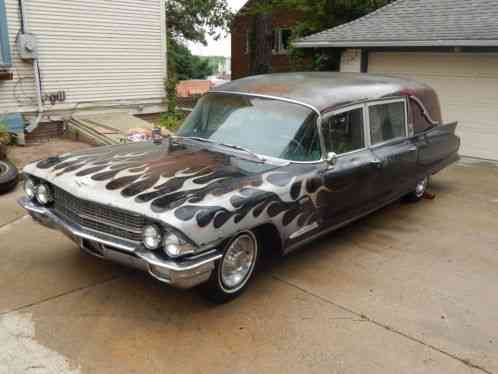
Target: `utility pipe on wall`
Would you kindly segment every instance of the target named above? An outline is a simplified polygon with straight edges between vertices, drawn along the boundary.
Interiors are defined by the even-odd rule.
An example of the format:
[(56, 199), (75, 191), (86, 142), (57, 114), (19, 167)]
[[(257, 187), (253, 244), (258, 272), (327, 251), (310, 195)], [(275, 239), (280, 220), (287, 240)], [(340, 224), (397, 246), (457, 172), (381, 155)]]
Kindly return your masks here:
[[(29, 126), (26, 127), (26, 131), (29, 133), (37, 128), (42, 118), (44, 107), (43, 109), (42, 97), (41, 80), (39, 72), (40, 72), (39, 65), (39, 59), (37, 55), (33, 60), (33, 72), (35, 80), (36, 88), (38, 113), (37, 117), (31, 120)], [(20, 32), (23, 34), (27, 33), (27, 21), (26, 14), (24, 6), (24, 0), (18, 0), (18, 3), (21, 21), (21, 28)]]

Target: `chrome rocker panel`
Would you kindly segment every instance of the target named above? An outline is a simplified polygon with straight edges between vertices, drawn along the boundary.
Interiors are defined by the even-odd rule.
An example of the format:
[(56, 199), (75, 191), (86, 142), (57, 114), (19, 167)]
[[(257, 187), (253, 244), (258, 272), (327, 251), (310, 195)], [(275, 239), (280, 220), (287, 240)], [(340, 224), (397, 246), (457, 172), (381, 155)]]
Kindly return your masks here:
[(78, 225), (63, 220), (49, 209), (38, 204), (23, 196), (18, 202), (36, 221), (46, 227), (60, 231), (78, 245), (81, 249), (90, 254), (97, 257), (119, 263), (148, 272), (152, 277), (173, 287), (184, 289), (192, 288), (208, 280), (215, 267), (215, 262), (223, 256), (219, 250), (213, 250), (189, 260), (181, 261), (165, 260), (157, 256), (153, 252), (147, 251), (133, 242), (88, 230)]

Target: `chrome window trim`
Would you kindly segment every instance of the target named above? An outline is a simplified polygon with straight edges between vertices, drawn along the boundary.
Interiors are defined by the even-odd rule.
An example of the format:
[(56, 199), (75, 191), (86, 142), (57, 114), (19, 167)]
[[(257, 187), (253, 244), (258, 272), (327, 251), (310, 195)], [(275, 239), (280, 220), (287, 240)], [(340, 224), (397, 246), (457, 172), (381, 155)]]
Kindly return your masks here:
[[(402, 97), (398, 98), (381, 99), (369, 101), (364, 104), (367, 110), (368, 143), (368, 148), (374, 149), (375, 148), (397, 142), (411, 137), (410, 134), (408, 120), (408, 106), (406, 97)], [(374, 144), (373, 145), (371, 139), (370, 116), (370, 107), (387, 104), (393, 103), (397, 103), (401, 101), (404, 105), (405, 113), (405, 135)]]
[(316, 123), (320, 142), (321, 152), (321, 157), (319, 160), (311, 161), (296, 161), (279, 158), (256, 153), (260, 157), (292, 164), (319, 164), (325, 162), (325, 151), (323, 135), (321, 129), (322, 117), (322, 113), (314, 106), (310, 104), (304, 102), (283, 97), (273, 96), (272, 95), (256, 94), (245, 92), (233, 91), (215, 90), (211, 90), (205, 94), (207, 95), (212, 94), (223, 94), (253, 97), (279, 101), (284, 102), (300, 105), (306, 107), (311, 110), (317, 114), (317, 118)]
[[(336, 110), (329, 112), (324, 116), (322, 121), (324, 122), (331, 117), (343, 113), (357, 109), (363, 109), (363, 121), (364, 143), (364, 147), (351, 151), (343, 153), (336, 155), (340, 158), (344, 156), (348, 156), (365, 150), (369, 148), (369, 139), (367, 127), (367, 117), (365, 107), (365, 103), (357, 104), (359, 103), (346, 106), (342, 107)], [(323, 139), (323, 134), (322, 137)]]

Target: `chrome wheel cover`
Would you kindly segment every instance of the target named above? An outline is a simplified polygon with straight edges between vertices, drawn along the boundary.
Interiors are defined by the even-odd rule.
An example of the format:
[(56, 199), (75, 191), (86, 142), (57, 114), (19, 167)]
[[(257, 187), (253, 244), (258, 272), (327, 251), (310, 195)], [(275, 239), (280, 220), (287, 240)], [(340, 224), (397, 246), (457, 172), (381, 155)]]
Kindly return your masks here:
[(9, 166), (5, 163), (1, 161), (0, 162), (0, 176), (2, 176), (8, 172)]
[(418, 182), (415, 189), (415, 193), (417, 197), (422, 197), (426, 191), (429, 179), (428, 177), (427, 177), (422, 180)]
[(257, 257), (257, 242), (255, 236), (249, 233), (244, 233), (231, 242), (224, 256), (220, 265), (220, 278), (221, 284), (225, 292), (231, 293), (236, 292), (242, 288), (247, 283), (253, 271)]

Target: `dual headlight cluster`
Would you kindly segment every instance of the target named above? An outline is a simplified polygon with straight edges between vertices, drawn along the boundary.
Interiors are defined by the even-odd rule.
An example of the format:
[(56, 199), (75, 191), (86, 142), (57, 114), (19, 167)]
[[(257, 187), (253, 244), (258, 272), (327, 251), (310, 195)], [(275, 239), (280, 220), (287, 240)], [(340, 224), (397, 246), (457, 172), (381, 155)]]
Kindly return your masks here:
[[(153, 224), (145, 226), (143, 233), (143, 243), (146, 248), (152, 251), (163, 249), (164, 252), (170, 257), (175, 258), (189, 254), (195, 253), (195, 247), (180, 236), (170, 231), (164, 230), (158, 225)], [(24, 190), (29, 199), (38, 201), (42, 205), (46, 206), (51, 204), (54, 200), (53, 192), (50, 186), (43, 182), (38, 182), (28, 176), (24, 183)]]
[(27, 196), (32, 200), (36, 200), (42, 205), (47, 205), (51, 204), (54, 200), (52, 191), (49, 185), (45, 183), (39, 183), (35, 182), (32, 178), (27, 177), (24, 182), (24, 190)]
[(187, 254), (191, 254), (195, 252), (194, 246), (173, 232), (161, 230), (160, 226), (156, 225), (149, 225), (145, 227), (143, 237), (143, 243), (146, 248), (152, 251), (158, 250), (162, 248), (169, 257), (176, 258)]

